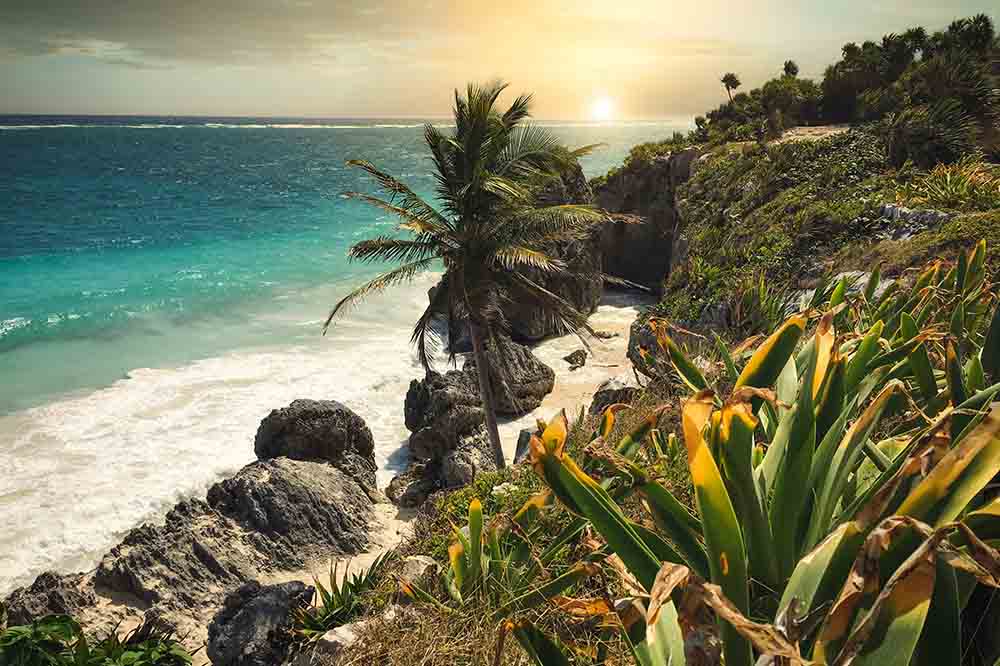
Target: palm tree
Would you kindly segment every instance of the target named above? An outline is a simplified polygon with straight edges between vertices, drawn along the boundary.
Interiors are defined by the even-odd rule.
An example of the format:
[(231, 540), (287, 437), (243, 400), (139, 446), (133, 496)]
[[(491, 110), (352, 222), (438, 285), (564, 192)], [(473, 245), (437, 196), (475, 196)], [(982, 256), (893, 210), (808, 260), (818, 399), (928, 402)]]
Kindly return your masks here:
[(721, 82), (724, 86), (729, 96), (730, 102), (734, 101), (732, 91), (735, 90), (741, 86), (741, 82), (735, 73), (729, 72), (724, 75), (721, 79)]
[[(530, 276), (585, 277), (545, 250), (554, 244), (583, 238), (603, 216), (587, 205), (540, 205), (536, 199), (542, 187), (578, 157), (590, 151), (594, 145), (568, 152), (547, 130), (525, 123), (530, 111), (531, 95), (519, 95), (505, 112), (497, 111), (497, 100), (508, 85), (498, 81), (481, 86), (470, 84), (464, 97), (455, 90), (454, 134), (447, 134), (428, 123), (423, 132), (435, 169), (437, 207), (368, 161), (352, 160), (347, 163), (370, 174), (387, 198), (354, 192), (348, 194), (400, 218), (399, 229), (410, 237), (382, 236), (356, 243), (349, 251), (350, 258), (366, 262), (395, 262), (399, 265), (349, 293), (333, 307), (323, 331), (348, 307), (371, 295), (443, 264), (444, 274), (427, 308), (415, 324), (411, 340), (426, 371), (431, 368), (427, 346), (437, 342), (432, 323), (438, 315), (446, 318), (449, 335), (456, 335), (464, 321), (468, 324), (489, 437), (498, 468), (505, 465), (497, 425), (485, 346), (506, 328), (502, 305), (512, 299), (534, 303), (572, 332), (591, 331), (583, 314)], [(493, 368), (503, 376), (504, 367)]]
[(783, 66), (783, 72), (785, 76), (790, 77), (797, 77), (800, 71), (798, 65), (792, 60), (786, 60)]

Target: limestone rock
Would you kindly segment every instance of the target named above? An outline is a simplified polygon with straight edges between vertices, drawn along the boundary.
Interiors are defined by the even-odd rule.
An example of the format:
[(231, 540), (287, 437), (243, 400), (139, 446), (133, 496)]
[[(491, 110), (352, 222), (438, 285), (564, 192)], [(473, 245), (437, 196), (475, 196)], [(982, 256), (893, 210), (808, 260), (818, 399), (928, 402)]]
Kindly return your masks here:
[(208, 491), (208, 501), (184, 500), (168, 513), (164, 525), (144, 525), (130, 531), (119, 545), (104, 556), (95, 574), (95, 582), (116, 593), (132, 596), (149, 605), (160, 605), (164, 610), (192, 615), (218, 606), (220, 592), (232, 590), (257, 576), (262, 562), (279, 569), (295, 569), (305, 565), (307, 557), (320, 552), (350, 554), (366, 549), (372, 501), (359, 484), (338, 468), (327, 464), (279, 458), (250, 464), (233, 477), (217, 484)]
[(516, 465), (527, 461), (530, 455), (530, 440), (535, 431), (528, 429), (521, 429), (519, 433), (518, 439), (516, 444), (515, 453), (513, 464)]
[(33, 619), (52, 614), (76, 615), (79, 610), (95, 603), (95, 596), (92, 588), (84, 584), (83, 574), (62, 575), (52, 572), (45, 572), (37, 577), (35, 581), (29, 586), (15, 590), (4, 602), (8, 615), (8, 624), (12, 626), (29, 624)]
[(655, 336), (650, 327), (647, 319), (640, 316), (630, 326), (627, 350), (627, 356), (636, 370), (647, 377), (653, 378), (658, 377), (662, 370), (656, 359), (661, 359), (663, 355), (659, 347)]
[[(494, 343), (488, 344), (486, 352), (490, 367), (490, 379), (498, 414), (503, 415), (520, 416), (537, 408), (545, 396), (553, 390), (555, 375), (554, 371), (537, 358), (529, 348), (505, 338), (497, 336)], [(469, 357), (462, 370), (472, 378), (476, 377), (476, 365), (474, 357)]]
[(693, 164), (700, 154), (700, 149), (689, 149), (680, 152), (654, 158), (648, 161), (637, 160), (629, 163), (608, 178), (595, 194), (598, 206), (612, 213), (611, 221), (604, 225), (601, 241), (604, 273), (659, 290), (671, 267), (674, 242), (678, 235), (679, 219), (675, 204), (676, 188), (690, 177)]
[(444, 374), (429, 372), (423, 381), (413, 380), (406, 395), (404, 406), (405, 425), (412, 433), (409, 445), (410, 453), (415, 459), (426, 460), (439, 459), (457, 444), (458, 438), (473, 432), (485, 422), (485, 413), (480, 402), (477, 377), (455, 369)]
[(641, 390), (633, 374), (623, 374), (607, 380), (600, 385), (594, 395), (589, 409), (590, 413), (595, 415), (600, 414), (610, 405), (619, 403), (630, 404), (641, 394)]
[(374, 488), (375, 480), (374, 443), (372, 433), (362, 418), (341, 403), (331, 400), (295, 400), (285, 408), (274, 410), (261, 422), (253, 445), (258, 459), (264, 460), (281, 456), (300, 460), (329, 462)]
[(578, 369), (585, 366), (587, 358), (587, 352), (583, 349), (579, 349), (564, 357), (563, 358), (570, 366), (571, 371)]
[(405, 556), (403, 563), (401, 572), (399, 574), (400, 579), (406, 582), (416, 584), (424, 588), (429, 587), (428, 583), (432, 582), (439, 570), (437, 562), (431, 557), (424, 555)]
[(497, 470), (488, 436), (484, 428), (472, 435), (462, 438), (457, 447), (447, 452), (442, 459), (440, 469), (440, 477), (442, 485), (446, 488), (452, 488), (467, 485), (473, 481), (480, 473)]
[(396, 505), (405, 508), (413, 508), (422, 505), (430, 495), (440, 488), (439, 463), (415, 462), (409, 466), (406, 470), (391, 480), (386, 491), (387, 497)]
[(355, 643), (358, 639), (361, 628), (365, 625), (366, 621), (360, 621), (343, 625), (330, 630), (302, 649), (291, 662), (291, 666), (335, 666), (340, 663), (345, 650)]
[(306, 606), (312, 601), (314, 589), (298, 581), (262, 587), (256, 580), (243, 585), (226, 597), (223, 607), (214, 617), (208, 629), (207, 654), (214, 666), (271, 666), (282, 663), (287, 655), (290, 642), (291, 613), (294, 609)]

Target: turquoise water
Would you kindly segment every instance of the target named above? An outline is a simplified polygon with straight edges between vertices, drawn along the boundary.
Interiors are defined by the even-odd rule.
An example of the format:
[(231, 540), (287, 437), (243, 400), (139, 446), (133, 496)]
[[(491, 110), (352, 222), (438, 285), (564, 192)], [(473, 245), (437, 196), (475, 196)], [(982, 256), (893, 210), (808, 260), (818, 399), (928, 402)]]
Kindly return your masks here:
[[(371, 188), (363, 173), (343, 166), (346, 159), (365, 157), (424, 193), (433, 186), (418, 124), (394, 122), (320, 121), (182, 118), (48, 118), (0, 117), (0, 334), (0, 377), (18, 377), (16, 382), (0, 382), (0, 414), (35, 405), (64, 392), (109, 385), (135, 368), (175, 365), (233, 349), (318, 334), (295, 326), (250, 324), (250, 312), (273, 307), (275, 301), (314, 285), (355, 283), (373, 269), (346, 262), (346, 249), (357, 240), (389, 229), (393, 221), (358, 203), (340, 198), (344, 191)], [(601, 141), (607, 146), (583, 161), (588, 177), (602, 173), (622, 160), (634, 143), (669, 135), (677, 124), (634, 124), (605, 126), (555, 125), (551, 129), (572, 147)], [(316, 318), (328, 304), (317, 303)]]
[[(410, 381), (423, 373), (409, 343), (411, 327), (424, 308), (437, 276), (429, 272), (350, 313), (326, 338), (319, 331), (331, 303), (375, 269), (346, 262), (346, 248), (360, 239), (392, 230), (395, 221), (341, 195), (344, 191), (371, 188), (361, 173), (344, 167), (345, 158), (368, 158), (425, 193), (433, 186), (417, 123), (380, 122), (147, 118), (0, 118), (0, 450), (0, 596), (46, 569), (77, 570), (93, 567), (100, 555), (139, 522), (158, 519), (180, 498), (203, 493), (207, 486), (253, 460), (253, 436), (262, 417), (297, 398), (338, 399), (362, 416), (374, 434), (380, 486), (406, 464), (403, 400)], [(607, 147), (583, 161), (587, 175), (596, 175), (619, 163), (633, 144), (669, 135), (677, 127), (666, 123), (613, 126), (552, 126), (570, 146), (604, 141)]]

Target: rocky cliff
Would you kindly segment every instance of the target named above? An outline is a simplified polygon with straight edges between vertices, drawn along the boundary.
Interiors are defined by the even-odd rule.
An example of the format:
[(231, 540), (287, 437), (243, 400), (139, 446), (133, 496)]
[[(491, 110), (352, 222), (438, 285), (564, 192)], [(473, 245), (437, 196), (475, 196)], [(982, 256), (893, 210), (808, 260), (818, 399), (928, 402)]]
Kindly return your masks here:
[(648, 160), (633, 159), (626, 162), (623, 167), (609, 174), (597, 188), (595, 194), (595, 204), (611, 213), (611, 220), (601, 230), (600, 243), (604, 273), (659, 291), (670, 270), (681, 220), (677, 214), (676, 195), (679, 186), (689, 179), (694, 163), (701, 154), (701, 149), (693, 148), (686, 150), (654, 157)]

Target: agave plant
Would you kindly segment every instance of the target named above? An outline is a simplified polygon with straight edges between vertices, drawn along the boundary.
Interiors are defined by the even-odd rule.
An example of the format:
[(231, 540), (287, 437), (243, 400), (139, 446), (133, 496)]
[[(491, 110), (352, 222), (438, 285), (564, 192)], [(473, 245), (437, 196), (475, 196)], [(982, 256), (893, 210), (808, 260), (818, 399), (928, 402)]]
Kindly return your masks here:
[(38, 619), (28, 625), (5, 628), (0, 634), (0, 665), (19, 666), (189, 666), (192, 662), (191, 656), (173, 635), (158, 629), (152, 623), (143, 623), (121, 637), (116, 626), (107, 637), (95, 642), (89, 641), (79, 624), (68, 615), (50, 615)]
[(387, 565), (395, 556), (395, 551), (388, 551), (376, 559), (367, 569), (352, 573), (345, 572), (340, 576), (339, 563), (331, 564), (327, 587), (315, 576), (316, 595), (315, 604), (293, 610), (293, 633), (299, 638), (306, 641), (315, 640), (331, 629), (349, 622), (357, 616), (362, 609), (362, 598), (365, 593), (375, 588), (384, 576)]
[[(578, 538), (589, 523), (579, 515), (540, 548), (536, 546), (547, 526), (539, 523), (538, 517), (554, 504), (554, 487), (530, 498), (512, 517), (498, 517), (487, 524), (480, 501), (470, 501), (467, 524), (454, 530), (454, 538), (448, 550), (449, 563), (440, 580), (452, 604), (462, 605), (477, 600), (486, 601), (500, 625), (497, 652), (499, 656), (505, 636), (512, 634), (537, 663), (553, 666), (570, 663), (566, 649), (540, 631), (522, 613), (543, 604), (552, 604), (578, 619), (604, 618), (613, 612), (611, 606), (604, 598), (574, 598), (566, 595), (571, 589), (599, 571), (597, 564), (612, 554), (607, 548), (596, 548), (580, 561), (558, 573), (551, 571), (563, 548)], [(654, 410), (634, 431), (622, 438), (607, 454), (626, 460), (634, 457), (639, 450), (639, 443), (647, 437), (654, 438), (665, 451), (670, 445), (655, 428), (662, 410)], [(552, 424), (540, 423), (541, 429), (532, 439), (533, 457), (538, 472), (544, 474), (543, 442), (565, 442), (568, 424), (564, 413)], [(448, 610), (432, 593), (411, 582), (400, 581), (400, 590), (406, 597)], [(592, 437), (602, 443), (614, 428), (615, 414), (625, 405), (613, 405), (605, 411)], [(632, 522), (631, 527), (642, 532), (661, 553), (669, 552), (669, 546), (644, 527)], [(563, 496), (563, 502), (573, 501)]]
[[(986, 281), (984, 242), (950, 266), (936, 261), (920, 274), (912, 289), (890, 288), (876, 299), (880, 278), (876, 271), (859, 295), (849, 297), (846, 282), (836, 284), (821, 313), (807, 312), (790, 317), (760, 345), (742, 369), (729, 357), (734, 389), (722, 396), (670, 338), (668, 326), (656, 325), (658, 340), (676, 372), (694, 392), (682, 406), (682, 428), (698, 516), (694, 516), (647, 470), (623, 454), (605, 459), (612, 470), (599, 482), (586, 460), (579, 464), (565, 452), (565, 416), (558, 416), (532, 444), (532, 463), (557, 498), (600, 534), (643, 591), (620, 608), (619, 618), (639, 664), (688, 664), (683, 638), (702, 627), (705, 608), (714, 611), (726, 666), (754, 664), (755, 652), (769, 663), (806, 664), (960, 663), (958, 617), (975, 583), (1000, 586), (1000, 556), (990, 543), (1000, 537), (1000, 502), (990, 499), (989, 483), (1000, 470), (1000, 404), (992, 403), (1000, 391), (1000, 351), (1000, 322), (995, 293)], [(627, 494), (638, 494), (657, 530), (651, 532), (626, 516), (618, 501)], [(770, 616), (771, 624), (748, 619)]]

